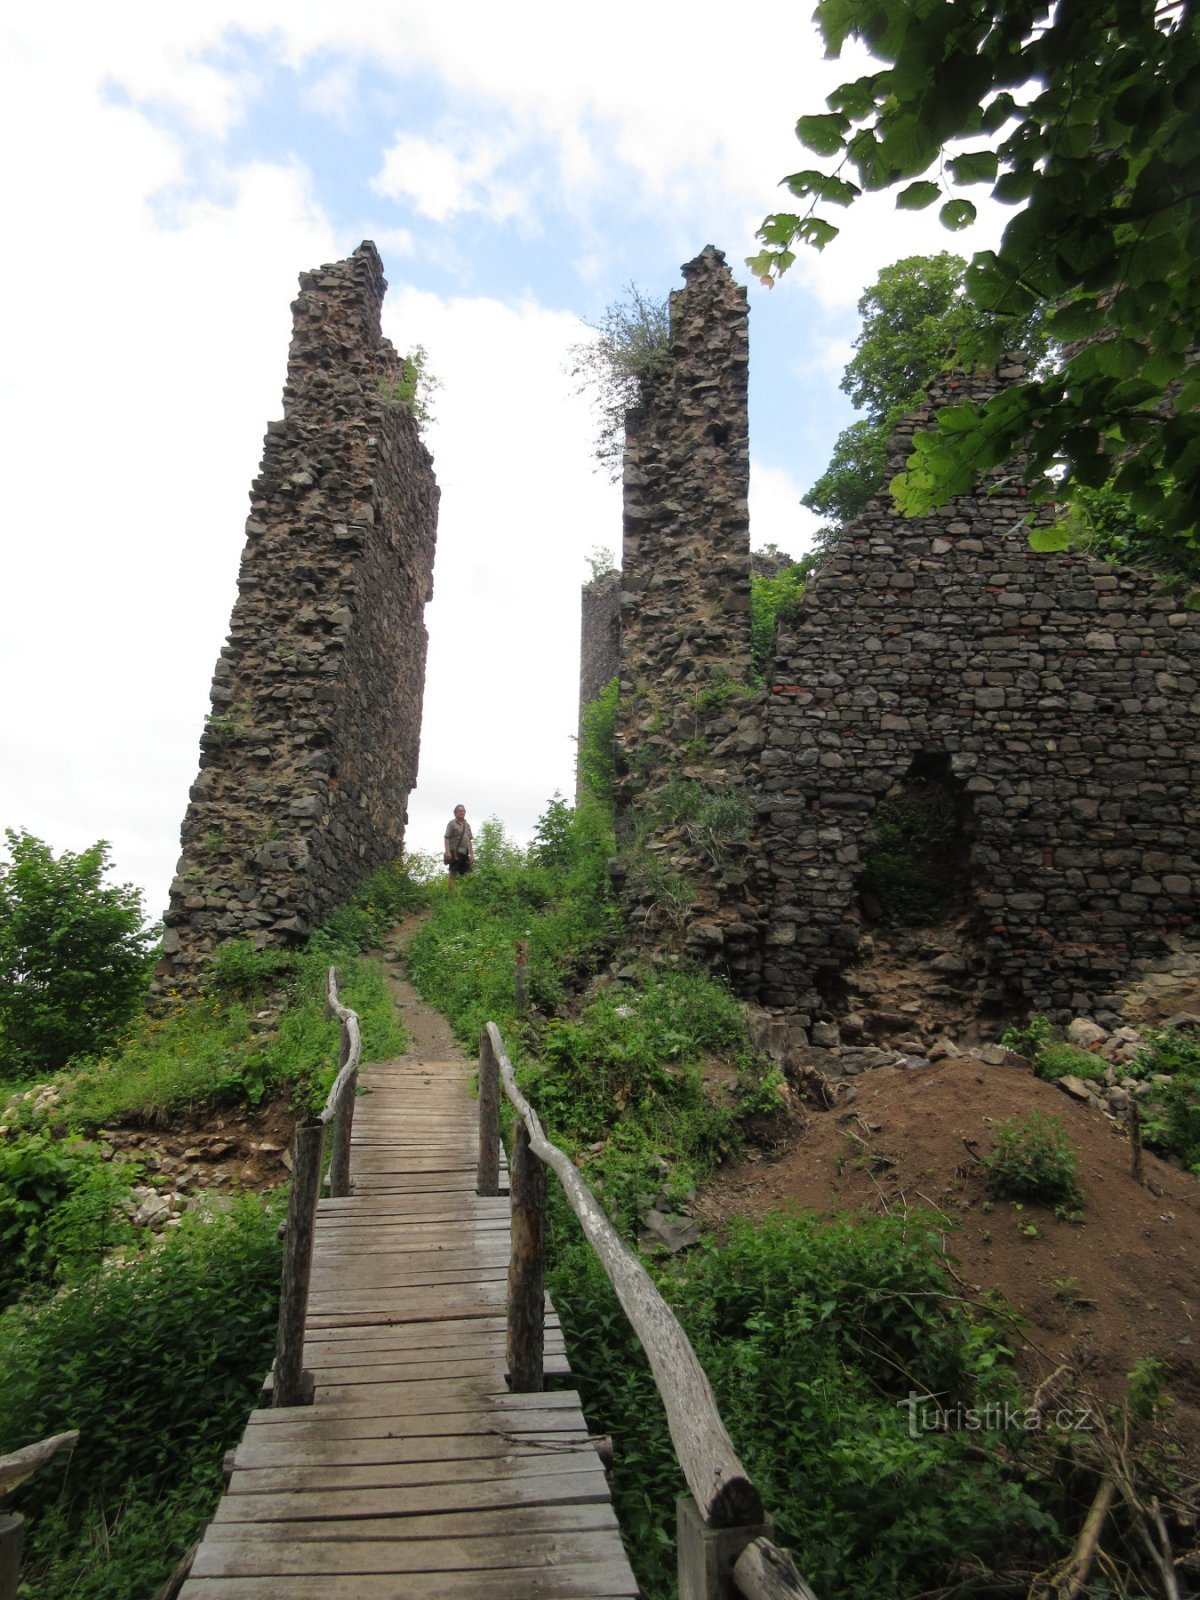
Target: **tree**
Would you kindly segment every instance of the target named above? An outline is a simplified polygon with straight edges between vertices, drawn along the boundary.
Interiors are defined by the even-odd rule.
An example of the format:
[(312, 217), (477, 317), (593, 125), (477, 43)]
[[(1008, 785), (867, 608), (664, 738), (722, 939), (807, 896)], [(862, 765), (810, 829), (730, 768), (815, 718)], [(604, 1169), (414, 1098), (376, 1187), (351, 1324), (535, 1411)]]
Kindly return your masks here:
[(10, 861), (0, 864), (0, 1062), (7, 1071), (57, 1070), (77, 1054), (95, 1052), (112, 1042), (137, 1009), (149, 978), (152, 931), (146, 927), (140, 895), (132, 885), (114, 886), (101, 882), (109, 865), (108, 846), (103, 840), (77, 855), (65, 851), (57, 860), (47, 845), (27, 833), (5, 830)]
[[(963, 293), (967, 261), (946, 251), (936, 255), (908, 257), (884, 268), (857, 304), (863, 324), (839, 386), (866, 415), (839, 434), (828, 468), (803, 498), (804, 505), (846, 523), (858, 515), (883, 482), (888, 440), (902, 416), (922, 402), (927, 384), (956, 360), (958, 350), (975, 331), (982, 315)], [(1006, 337), (1032, 357), (1041, 358), (1047, 348), (1038, 311), (1018, 326), (1005, 327)]]
[(1014, 385), (984, 404), (948, 407), (919, 439), (906, 471), (891, 485), (900, 506), (920, 515), (971, 487), (978, 475), (1017, 458), (1032, 499), (1059, 499), (1109, 482), (1183, 550), (1197, 545), (1200, 510), (1200, 373), (1193, 350), (1200, 307), (1200, 220), (1195, 129), (1200, 108), (1200, 39), (1193, 0), (819, 0), (815, 15), (832, 57), (854, 35), (885, 66), (833, 91), (825, 113), (801, 116), (796, 133), (808, 148), (838, 163), (834, 171), (804, 170), (784, 180), (793, 195), (811, 202), (805, 215), (774, 214), (759, 231), (764, 248), (749, 264), (768, 281), (791, 265), (797, 240), (823, 249), (839, 230), (815, 209), (822, 203), (849, 205), (865, 190), (897, 190), (896, 205), (913, 210), (940, 201), (942, 223), (956, 231), (973, 222), (977, 207), (958, 190), (985, 184), (994, 200), (1022, 207), (1005, 228), (1000, 250), (977, 252), (966, 272), (966, 294), (985, 317), (959, 354), (974, 365), (995, 360), (1009, 340), (1005, 328), (1040, 309), (1048, 337), (1068, 352), (1056, 370)]
[(643, 385), (651, 375), (662, 367), (668, 352), (670, 332), (668, 302), (652, 300), (631, 281), (623, 299), (607, 307), (598, 323), (588, 325), (597, 337), (571, 347), (568, 375), (577, 380), (576, 393), (591, 392), (599, 418), (594, 451), (599, 466), (614, 483), (622, 474), (625, 416), (643, 399)]

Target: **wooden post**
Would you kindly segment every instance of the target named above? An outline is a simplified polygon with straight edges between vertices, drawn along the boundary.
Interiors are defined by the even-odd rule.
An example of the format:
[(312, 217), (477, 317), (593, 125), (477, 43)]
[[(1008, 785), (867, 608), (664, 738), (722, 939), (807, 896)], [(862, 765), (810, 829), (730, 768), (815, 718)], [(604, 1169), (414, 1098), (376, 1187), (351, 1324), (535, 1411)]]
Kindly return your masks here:
[(293, 1169), (281, 1289), (273, 1394), (273, 1406), (294, 1406), (312, 1403), (312, 1378), (303, 1370), (304, 1334), (323, 1149), (324, 1123), (315, 1119), (296, 1129), (293, 1148)]
[(516, 1016), (523, 1017), (528, 1013), (530, 995), (529, 962), (528, 941), (523, 939), (515, 942), (516, 962), (514, 996)]
[(1140, 1123), (1140, 1112), (1137, 1101), (1131, 1094), (1130, 1099), (1128, 1122), (1129, 1137), (1131, 1149), (1131, 1175), (1138, 1184), (1144, 1185), (1145, 1181), (1144, 1175), (1143, 1152)]
[(539, 1392), (544, 1388), (544, 1265), (546, 1186), (544, 1163), (531, 1151), (529, 1133), (523, 1122), (517, 1122), (510, 1176), (511, 1202), (511, 1249), (508, 1288), (508, 1318), (507, 1357), (511, 1390), (516, 1393)]
[(479, 1144), (477, 1174), (477, 1195), (495, 1197), (500, 1193), (499, 1178), (500, 1125), (499, 1116), (500, 1086), (500, 1071), (497, 1057), (489, 1033), (484, 1028), (480, 1040), (479, 1077)]
[(352, 1130), (358, 1078), (358, 1018), (350, 1012), (350, 1021), (343, 1023), (341, 1062), (340, 1071), (346, 1067), (347, 1061), (352, 1063), (340, 1087), (333, 1117), (333, 1135), (329, 1176), (329, 1191), (332, 1197), (347, 1197), (351, 1192), (350, 1166)]
[(760, 1537), (749, 1543), (732, 1566), (735, 1591), (747, 1600), (814, 1600), (812, 1593), (797, 1572), (790, 1552), (774, 1545), (766, 1538)]
[(0, 1513), (0, 1600), (17, 1600), (24, 1518), (18, 1513)]

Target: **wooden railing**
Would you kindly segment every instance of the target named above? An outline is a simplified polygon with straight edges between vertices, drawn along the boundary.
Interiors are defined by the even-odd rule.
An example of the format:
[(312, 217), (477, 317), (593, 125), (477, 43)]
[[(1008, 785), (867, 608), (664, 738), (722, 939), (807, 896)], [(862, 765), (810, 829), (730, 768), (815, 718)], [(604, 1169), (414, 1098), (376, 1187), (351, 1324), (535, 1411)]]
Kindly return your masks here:
[(350, 1194), (350, 1148), (361, 1044), (358, 1015), (339, 1004), (335, 969), (330, 968), (327, 975), (327, 1014), (338, 1017), (341, 1023), (339, 1070), (321, 1112), (298, 1127), (294, 1135), (292, 1181), (287, 1221), (272, 1399), (273, 1406), (310, 1405), (313, 1395), (313, 1379), (303, 1368), (304, 1330), (308, 1299), (316, 1215), (320, 1189), (326, 1127), (332, 1123), (329, 1193), (336, 1198)]
[[(48, 1438), (0, 1458), (0, 1496), (6, 1495), (47, 1464), (62, 1449), (72, 1450), (80, 1437), (77, 1429)], [(19, 1576), (24, 1527), (24, 1518), (20, 1513), (0, 1513), (0, 1600), (17, 1600)]]
[(536, 1113), (520, 1092), (497, 1026), (489, 1022), (481, 1035), (479, 1079), (479, 1158), (477, 1184), (480, 1195), (499, 1194), (500, 1096), (502, 1091), (518, 1113), (510, 1171), (512, 1219), (507, 1346), (510, 1383), (515, 1391), (537, 1391), (543, 1387), (545, 1166), (552, 1167), (646, 1354), (665, 1409), (672, 1441), (690, 1495), (680, 1499), (677, 1522), (677, 1552), (680, 1600), (785, 1600), (814, 1600), (786, 1552), (771, 1543), (772, 1524), (721, 1420), (709, 1382), (686, 1334), (639, 1261), (615, 1232), (570, 1158), (547, 1139)]

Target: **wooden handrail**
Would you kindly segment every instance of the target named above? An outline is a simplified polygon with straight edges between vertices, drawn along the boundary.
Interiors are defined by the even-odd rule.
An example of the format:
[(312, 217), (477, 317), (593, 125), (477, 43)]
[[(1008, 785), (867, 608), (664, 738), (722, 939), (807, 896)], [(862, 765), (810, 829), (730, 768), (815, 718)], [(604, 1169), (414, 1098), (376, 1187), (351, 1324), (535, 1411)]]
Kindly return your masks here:
[(479, 1194), (496, 1194), (500, 1129), (498, 1108), (499, 1088), (518, 1112), (512, 1168), (513, 1240), (509, 1282), (509, 1366), (515, 1389), (519, 1363), (513, 1348), (522, 1346), (524, 1367), (541, 1363), (541, 1330), (529, 1331), (535, 1308), (520, 1286), (527, 1278), (535, 1284), (538, 1319), (544, 1313), (540, 1273), (530, 1275), (523, 1264), (529, 1222), (517, 1213), (528, 1208), (529, 1178), (523, 1173), (532, 1156), (554, 1170), (588, 1240), (600, 1260), (647, 1358), (665, 1409), (672, 1443), (692, 1498), (679, 1501), (679, 1600), (713, 1600), (741, 1595), (742, 1600), (816, 1600), (796, 1570), (789, 1552), (774, 1545), (760, 1496), (738, 1458), (720, 1416), (709, 1382), (684, 1330), (642, 1266), (610, 1224), (571, 1160), (546, 1137), (538, 1116), (520, 1092), (498, 1028), (489, 1021), (480, 1038), (480, 1129)]
[(330, 967), (326, 979), (326, 1010), (340, 1020), (339, 1069), (320, 1113), (296, 1129), (293, 1142), (292, 1179), (286, 1233), (272, 1396), (273, 1406), (294, 1406), (312, 1403), (313, 1379), (303, 1368), (304, 1334), (326, 1126), (333, 1124), (329, 1180), (330, 1196), (340, 1198), (350, 1194), (350, 1149), (362, 1036), (357, 1014), (339, 1003), (336, 969)]
[(518, 1112), (528, 1132), (530, 1149), (554, 1170), (589, 1241), (604, 1266), (617, 1295), (646, 1354), (666, 1410), (669, 1429), (685, 1480), (708, 1525), (718, 1527), (762, 1522), (762, 1500), (741, 1463), (719, 1415), (709, 1381), (685, 1333), (643, 1267), (614, 1230), (569, 1157), (547, 1139), (536, 1113), (521, 1094), (498, 1028), (490, 1021), (485, 1029), (498, 1064), (505, 1095)]
[(326, 1004), (327, 1014), (338, 1017), (342, 1024), (339, 1057), (339, 1070), (320, 1114), (320, 1122), (334, 1124), (329, 1175), (330, 1194), (334, 1197), (347, 1197), (350, 1192), (350, 1150), (354, 1107), (361, 1050), (361, 1033), (357, 1014), (341, 1005), (337, 992), (336, 969), (330, 967), (327, 974)]
[[(10, 1492), (43, 1467), (61, 1450), (74, 1448), (80, 1436), (77, 1429), (52, 1436), (0, 1458), (0, 1495)], [(0, 1600), (17, 1600), (25, 1519), (17, 1512), (0, 1513)]]

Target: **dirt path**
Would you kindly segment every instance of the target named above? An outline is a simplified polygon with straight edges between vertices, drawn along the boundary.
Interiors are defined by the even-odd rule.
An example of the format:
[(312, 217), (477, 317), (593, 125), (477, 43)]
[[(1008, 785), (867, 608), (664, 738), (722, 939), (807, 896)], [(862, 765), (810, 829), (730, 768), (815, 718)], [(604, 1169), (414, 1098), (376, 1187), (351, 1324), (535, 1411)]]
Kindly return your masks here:
[(418, 1059), (457, 1060), (465, 1058), (446, 1019), (422, 1001), (414, 987), (407, 978), (402, 954), (398, 954), (426, 915), (418, 911), (410, 915), (387, 935), (384, 949), (377, 953), (383, 961), (385, 979), (409, 1038), (408, 1055)]

